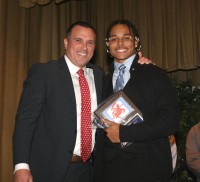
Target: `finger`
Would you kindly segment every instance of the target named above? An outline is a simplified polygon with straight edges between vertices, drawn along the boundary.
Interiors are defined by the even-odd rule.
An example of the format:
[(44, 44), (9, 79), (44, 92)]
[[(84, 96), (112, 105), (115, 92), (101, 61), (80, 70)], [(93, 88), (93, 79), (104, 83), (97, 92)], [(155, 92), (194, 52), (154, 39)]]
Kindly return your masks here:
[(105, 123), (107, 129), (108, 128), (112, 125), (112, 122), (104, 118), (101, 118), (101, 121)]
[(113, 123), (112, 122), (104, 118), (101, 118), (101, 121), (107, 124)]

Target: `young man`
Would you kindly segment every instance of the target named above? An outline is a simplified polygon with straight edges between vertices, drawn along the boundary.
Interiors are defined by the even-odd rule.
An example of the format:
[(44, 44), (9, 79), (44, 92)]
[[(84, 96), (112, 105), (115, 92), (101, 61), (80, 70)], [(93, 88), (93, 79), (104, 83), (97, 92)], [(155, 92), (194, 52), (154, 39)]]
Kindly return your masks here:
[[(104, 119), (102, 121), (106, 122), (109, 126), (105, 131), (99, 129), (96, 151), (96, 163), (95, 167), (96, 177), (96, 181), (103, 182), (108, 182), (112, 181), (119, 182), (170, 182), (172, 171), (172, 160), (169, 140), (168, 136), (177, 132), (179, 126), (178, 107), (175, 94), (169, 79), (164, 71), (152, 64), (146, 65), (142, 65), (138, 64), (139, 57), (137, 52), (140, 47), (140, 40), (139, 35), (134, 25), (129, 20), (117, 20), (112, 22), (108, 29), (106, 38), (108, 51), (113, 59), (114, 61), (112, 67), (113, 68), (106, 80), (106, 98), (119, 89), (123, 89), (125, 93), (139, 109), (143, 115), (143, 122), (135, 125), (125, 126), (114, 123)], [(132, 142), (132, 144), (124, 148), (121, 147), (120, 142)], [(117, 82), (121, 79), (121, 83)]]

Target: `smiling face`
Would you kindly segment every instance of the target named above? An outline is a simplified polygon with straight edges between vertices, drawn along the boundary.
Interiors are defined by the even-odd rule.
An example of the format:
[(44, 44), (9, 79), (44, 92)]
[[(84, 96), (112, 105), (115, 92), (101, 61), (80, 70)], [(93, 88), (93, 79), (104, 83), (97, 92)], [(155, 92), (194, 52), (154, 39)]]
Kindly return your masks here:
[(96, 34), (95, 33), (91, 28), (87, 28), (79, 25), (76, 25), (72, 30), (70, 34), (67, 38), (64, 39), (64, 45), (66, 50), (65, 54), (74, 65), (81, 68), (85, 67), (85, 65), (89, 62), (92, 57), (94, 53), (95, 47)]
[(137, 47), (137, 41), (135, 41), (135, 37), (134, 37), (132, 32), (130, 32), (130, 30), (127, 25), (121, 24), (115, 24), (117, 25), (113, 26), (110, 32), (110, 36), (108, 40), (108, 44), (110, 53), (115, 60), (116, 61), (120, 63), (123, 63), (124, 61), (135, 53), (135, 47)]

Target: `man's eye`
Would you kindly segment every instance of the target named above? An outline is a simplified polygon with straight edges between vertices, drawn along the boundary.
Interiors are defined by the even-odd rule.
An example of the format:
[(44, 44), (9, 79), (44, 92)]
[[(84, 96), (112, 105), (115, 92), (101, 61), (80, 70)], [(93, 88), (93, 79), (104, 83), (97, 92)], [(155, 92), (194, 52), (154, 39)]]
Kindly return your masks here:
[(75, 42), (80, 43), (81, 43), (81, 39), (75, 39)]
[(110, 40), (109, 38), (110, 42), (117, 42), (117, 38), (110, 38)]
[(131, 39), (131, 37), (129, 36), (124, 36), (123, 39), (126, 40), (126, 41)]
[(95, 43), (94, 41), (89, 41), (88, 44), (92, 46), (96, 44)]

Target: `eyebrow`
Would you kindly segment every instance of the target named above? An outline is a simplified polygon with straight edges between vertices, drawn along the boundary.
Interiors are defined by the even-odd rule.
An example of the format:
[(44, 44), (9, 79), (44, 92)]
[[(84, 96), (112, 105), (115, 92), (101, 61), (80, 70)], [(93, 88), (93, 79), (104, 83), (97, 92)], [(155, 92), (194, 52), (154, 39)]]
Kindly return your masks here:
[[(124, 35), (128, 35), (132, 36), (130, 33), (126, 34), (128, 33), (124, 34), (123, 33), (123, 37)], [(110, 35), (110, 37), (117, 37), (117, 35)]]

